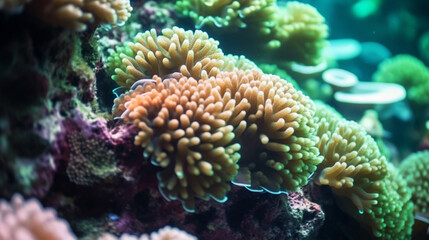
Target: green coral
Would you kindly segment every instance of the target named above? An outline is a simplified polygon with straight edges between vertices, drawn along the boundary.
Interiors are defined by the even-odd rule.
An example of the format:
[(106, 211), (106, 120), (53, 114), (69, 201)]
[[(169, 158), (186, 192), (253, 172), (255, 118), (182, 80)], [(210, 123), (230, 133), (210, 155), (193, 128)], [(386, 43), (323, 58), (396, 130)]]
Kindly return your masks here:
[(258, 1), (252, 0), (211, 0), (207, 1), (197, 0), (183, 0), (176, 2), (176, 11), (184, 16), (188, 16), (194, 21), (197, 28), (205, 26), (230, 29), (245, 28), (249, 26), (259, 25), (261, 27), (270, 25), (270, 17), (275, 10), (275, 0)]
[(133, 57), (134, 55), (133, 51), (131, 49), (128, 45), (130, 43), (126, 42), (123, 46), (119, 45), (116, 46), (114, 50), (113, 49), (109, 49), (108, 51), (109, 55), (106, 62), (106, 71), (108, 75), (113, 76), (112, 79), (116, 81), (117, 81), (117, 77), (115, 74), (115, 69), (126, 69), (126, 65), (122, 62), (123, 57), (122, 59), (121, 55), (124, 55), (129, 57)]
[(328, 26), (324, 23), (325, 19), (315, 8), (310, 5), (294, 1), (288, 1), (285, 7), (278, 8), (276, 15), (276, 24), (273, 31), (273, 39), (269, 41), (267, 47), (272, 53), (271, 57), (275, 57), (277, 59), (282, 59), (299, 62), (305, 65), (316, 65), (320, 63), (322, 59), (322, 50), (327, 44), (325, 40), (328, 35)]
[[(340, 195), (350, 198), (359, 211), (366, 211), (377, 203), (378, 193), (367, 189), (369, 183), (375, 182), (384, 178), (387, 173), (387, 162), (384, 156), (381, 155), (375, 142), (362, 128), (361, 126), (354, 122), (341, 119), (335, 124), (326, 125), (329, 127), (319, 127), (318, 135), (320, 138), (318, 145), (320, 153), (325, 157), (324, 161), (318, 166), (318, 170), (315, 175), (315, 180), (318, 184), (331, 186), (334, 193)], [(322, 125), (324, 119), (322, 117)]]
[(411, 196), (408, 187), (395, 168), (387, 163), (386, 159), (380, 152), (376, 143), (359, 124), (343, 119), (340, 114), (327, 105), (319, 102), (316, 106), (315, 120), (319, 126), (317, 134), (321, 139), (318, 143), (319, 151), (324, 157), (324, 161), (319, 165), (314, 177), (317, 184), (330, 186), (341, 209), (371, 229), (374, 236), (378, 239), (410, 239), (413, 222), (412, 210), (414, 205), (410, 201)]
[(410, 200), (411, 194), (406, 182), (398, 172), (393, 165), (389, 164), (386, 177), (381, 181), (373, 183), (369, 189), (378, 193), (377, 204), (363, 214), (362, 221), (370, 225), (370, 226), (374, 235), (377, 239), (383, 239), (387, 240), (392, 239), (396, 239), (400, 240), (411, 239), (412, 227), (414, 223), (413, 210), (413, 204)]
[(400, 174), (404, 177), (407, 184), (411, 191), (412, 195), (412, 200), (415, 205), (414, 212), (419, 212), (424, 213), (429, 211), (429, 155), (429, 151), (425, 150), (427, 151), (417, 152), (412, 154), (402, 161), (399, 168)]
[[(326, 45), (327, 29), (324, 18), (320, 15), (316, 9), (309, 5), (293, 1), (287, 3), (286, 6), (277, 6), (277, 2), (272, 0), (262, 1), (245, 0), (229, 1), (213, 1), (191, 0), (185, 0), (176, 2), (176, 7), (183, 17), (189, 17), (193, 19), (197, 28), (204, 27), (212, 34), (223, 40), (231, 47), (232, 51), (242, 51), (234, 53), (240, 53), (246, 52), (246, 56), (262, 59), (266, 61), (295, 61), (307, 65), (317, 65), (321, 60), (321, 50)], [(263, 55), (259, 54), (264, 51)]]
[(174, 26), (171, 30), (170, 28), (163, 29), (162, 34), (158, 35), (155, 29), (138, 34), (135, 38), (135, 42), (131, 42), (126, 45), (121, 47), (117, 47), (116, 51), (112, 51), (107, 64), (110, 74), (113, 69), (115, 73), (112, 77), (120, 86), (131, 87), (136, 81), (146, 78), (150, 78), (154, 75), (165, 77), (176, 72), (180, 72), (183, 76), (191, 76), (198, 79), (202, 76), (212, 76), (216, 75), (223, 63), (223, 52), (218, 48), (219, 42), (209, 37), (207, 33), (198, 30), (194, 32), (185, 30)]
[(422, 61), (413, 56), (405, 54), (400, 54), (386, 60), (379, 64), (378, 69), (373, 76), (373, 81), (380, 82), (387, 82), (400, 84), (406, 88), (409, 99), (414, 102), (420, 104), (424, 105), (429, 103), (429, 70)]

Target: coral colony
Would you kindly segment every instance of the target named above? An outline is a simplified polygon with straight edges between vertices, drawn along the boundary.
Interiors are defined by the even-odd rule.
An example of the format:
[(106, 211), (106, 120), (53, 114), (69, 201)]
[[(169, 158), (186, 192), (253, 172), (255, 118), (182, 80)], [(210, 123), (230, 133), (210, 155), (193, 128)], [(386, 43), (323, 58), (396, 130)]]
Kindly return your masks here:
[[(372, 79), (359, 79), (358, 60), (364, 46), (355, 39), (328, 40), (328, 25), (318, 8), (299, 1), (201, 0), (162, 1), (96, 0), (0, 0), (0, 22), (2, 31), (0, 65), (0, 240), (106, 240), (279, 239), (429, 239), (429, 98), (429, 70), (425, 62), (412, 54), (385, 54), (375, 63)], [(363, 21), (377, 18), (385, 7), (385, 1), (361, 1), (347, 5), (352, 20)], [(361, 12), (361, 5), (372, 3), (369, 13)], [(422, 43), (415, 48), (427, 51)]]

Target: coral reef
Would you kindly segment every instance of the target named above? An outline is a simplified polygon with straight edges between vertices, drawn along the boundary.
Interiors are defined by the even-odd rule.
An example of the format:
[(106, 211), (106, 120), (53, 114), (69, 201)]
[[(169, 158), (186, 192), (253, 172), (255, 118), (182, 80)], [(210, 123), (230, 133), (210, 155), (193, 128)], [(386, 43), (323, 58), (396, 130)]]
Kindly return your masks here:
[[(332, 72), (322, 52), (328, 31), (324, 18), (315, 7), (296, 1), (252, 0), (203, 1), (191, 0), (172, 1), (84, 0), (0, 0), (0, 26), (5, 37), (0, 39), (0, 210), (0, 239), (197, 239), (238, 239), (261, 240), (294, 239), (405, 239), (427, 237), (427, 172), (425, 166), (428, 151), (412, 154), (396, 169), (374, 138), (388, 137), (374, 114), (365, 116), (360, 124), (347, 120), (333, 108), (340, 105), (331, 95), (335, 87), (325, 92), (319, 75)], [(407, 119), (414, 121), (406, 138), (391, 135), (401, 154), (415, 152), (417, 141), (422, 141), (421, 149), (427, 147), (421, 126), (428, 123), (427, 90), (429, 71), (422, 63), (410, 56), (400, 55), (390, 61), (402, 60), (390, 66), (389, 60), (381, 64), (375, 80), (401, 83), (408, 91), (408, 98), (414, 111)], [(377, 108), (384, 129), (393, 130), (388, 114)], [(355, 59), (349, 58), (347, 64), (361, 78)], [(376, 92), (373, 88), (382, 84), (372, 82), (364, 89)], [(401, 114), (408, 109), (399, 104), (391, 107), (392, 112), (400, 106)], [(385, 94), (382, 101), (390, 100), (393, 94)], [(362, 50), (360, 61), (368, 61)], [(321, 97), (325, 103), (312, 99)]]

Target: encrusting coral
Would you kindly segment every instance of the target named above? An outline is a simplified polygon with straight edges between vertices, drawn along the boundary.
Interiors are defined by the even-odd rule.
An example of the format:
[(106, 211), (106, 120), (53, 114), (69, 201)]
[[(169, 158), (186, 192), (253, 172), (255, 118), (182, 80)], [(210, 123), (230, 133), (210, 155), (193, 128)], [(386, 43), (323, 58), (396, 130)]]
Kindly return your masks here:
[(57, 25), (81, 31), (86, 29), (87, 24), (94, 22), (97, 23), (107, 23), (113, 25), (121, 25), (130, 17), (132, 9), (129, 0), (70, 0), (66, 1), (58, 0), (31, 0), (25, 7), (31, 13), (46, 22), (53, 25)]
[(185, 76), (197, 78), (208, 76), (215, 76), (218, 72), (223, 63), (222, 59), (223, 55), (222, 51), (218, 48), (219, 42), (208, 37), (207, 33), (198, 30), (194, 32), (185, 30), (174, 26), (172, 29), (164, 29), (159, 37), (154, 29), (136, 35), (135, 43), (130, 43), (123, 48), (119, 48), (108, 58), (107, 69), (108, 73), (116, 73), (112, 77), (120, 86), (129, 87), (138, 80), (145, 78), (150, 78), (155, 75), (164, 77), (175, 72), (179, 72)]
[(110, 234), (105, 234), (99, 238), (97, 239), (100, 240), (197, 240), (197, 238), (179, 229), (173, 227), (167, 226), (166, 226), (156, 231), (158, 232), (153, 232), (150, 234), (144, 234), (140, 236), (139, 237), (128, 234), (124, 234), (119, 237), (116, 237)]
[[(309, 177), (315, 170), (321, 159), (315, 146), (318, 138), (313, 135), (317, 127), (312, 120), (314, 105), (310, 99), (294, 89), (291, 84), (273, 75), (265, 75), (257, 69), (246, 71), (235, 70), (231, 72), (221, 72), (215, 77), (196, 79), (183, 76), (163, 80), (157, 76), (116, 99), (113, 111), (115, 116), (119, 116), (126, 122), (132, 122), (141, 129), (135, 140), (135, 144), (143, 147), (147, 157), (151, 156), (151, 162), (164, 168), (158, 175), (161, 189), (169, 199), (182, 199), (187, 210), (194, 210), (194, 196), (206, 199), (210, 196), (220, 201), (226, 200), (225, 194), (230, 188), (228, 181), (233, 181), (254, 190), (267, 190), (271, 192), (294, 191), (307, 183)], [(246, 176), (234, 179), (237, 174), (238, 163)]]
[(21, 240), (25, 239), (40, 240), (75, 240), (77, 239), (70, 230), (68, 223), (64, 220), (58, 218), (54, 209), (44, 209), (36, 199), (33, 199), (26, 201), (19, 195), (14, 195), (10, 204), (3, 200), (0, 201), (0, 239), (9, 240)]
[(70, 180), (75, 183), (82, 185), (91, 185), (102, 180), (114, 175), (119, 172), (119, 168), (116, 166), (117, 162), (113, 151), (108, 149), (106, 145), (101, 141), (94, 138), (88, 139), (83, 135), (78, 132), (73, 132), (68, 137), (68, 141), (71, 149), (70, 158), (71, 160), (67, 167), (66, 172)]
[(404, 178), (408, 187), (410, 190), (412, 195), (411, 199), (414, 204), (414, 212), (416, 213), (420, 212), (425, 213), (429, 211), (429, 157), (429, 151), (423, 151), (421, 152), (417, 152), (410, 155), (402, 161), (399, 167), (399, 172)]

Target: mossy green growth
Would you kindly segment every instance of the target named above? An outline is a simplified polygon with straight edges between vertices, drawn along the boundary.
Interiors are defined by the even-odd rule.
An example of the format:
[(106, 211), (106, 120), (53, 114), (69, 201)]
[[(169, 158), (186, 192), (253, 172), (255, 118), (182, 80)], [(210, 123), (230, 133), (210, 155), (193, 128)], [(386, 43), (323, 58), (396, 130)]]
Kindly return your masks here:
[(418, 104), (429, 104), (429, 70), (422, 61), (413, 56), (405, 54), (400, 54), (386, 60), (379, 64), (378, 69), (373, 76), (373, 81), (380, 82), (387, 82), (400, 84), (405, 87), (407, 91), (408, 99)]

